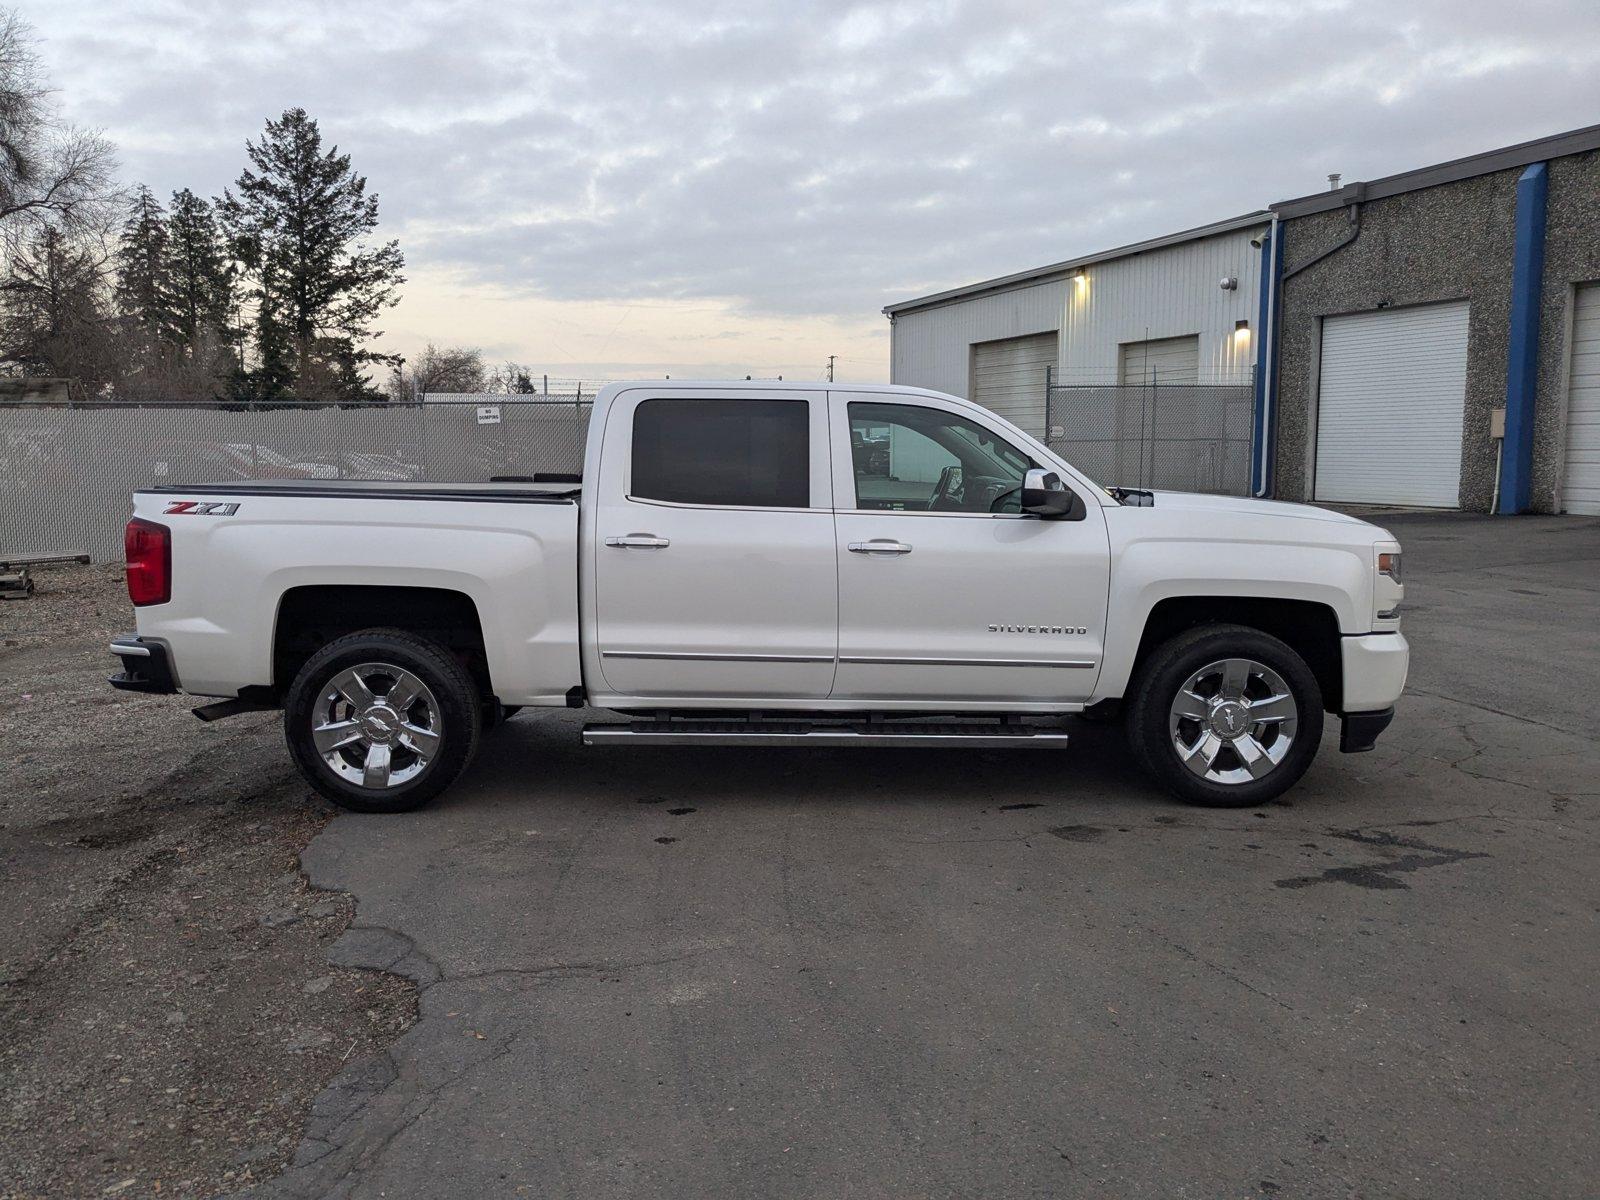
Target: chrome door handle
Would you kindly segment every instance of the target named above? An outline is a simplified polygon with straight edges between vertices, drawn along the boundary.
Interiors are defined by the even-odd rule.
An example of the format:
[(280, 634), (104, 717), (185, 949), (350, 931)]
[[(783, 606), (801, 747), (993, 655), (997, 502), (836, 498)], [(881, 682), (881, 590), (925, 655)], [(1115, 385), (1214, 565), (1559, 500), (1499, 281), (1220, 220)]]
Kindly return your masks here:
[(605, 545), (613, 547), (628, 548), (664, 548), (670, 545), (670, 539), (649, 535), (631, 535), (627, 536), (611, 536), (604, 539)]
[(849, 551), (856, 553), (872, 554), (876, 553), (893, 554), (906, 554), (912, 552), (913, 546), (889, 539), (875, 539), (870, 541), (860, 542), (852, 542), (848, 544)]

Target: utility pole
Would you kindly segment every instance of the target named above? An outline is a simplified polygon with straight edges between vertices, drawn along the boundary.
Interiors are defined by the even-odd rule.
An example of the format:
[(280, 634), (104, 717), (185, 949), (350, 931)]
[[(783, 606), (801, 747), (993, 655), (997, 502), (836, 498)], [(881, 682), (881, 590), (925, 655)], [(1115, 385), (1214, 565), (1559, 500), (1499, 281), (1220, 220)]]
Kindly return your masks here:
[(834, 382), (834, 366), (837, 355), (829, 355), (827, 365), (827, 382)]

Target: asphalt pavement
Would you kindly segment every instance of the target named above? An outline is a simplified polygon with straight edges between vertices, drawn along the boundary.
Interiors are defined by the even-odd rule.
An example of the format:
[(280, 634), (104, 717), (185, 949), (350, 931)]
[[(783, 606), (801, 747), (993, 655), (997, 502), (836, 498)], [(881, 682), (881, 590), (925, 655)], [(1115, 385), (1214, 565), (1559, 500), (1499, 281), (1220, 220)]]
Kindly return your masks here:
[(1183, 808), (1138, 776), (1115, 728), (1074, 722), (1072, 747), (1060, 753), (593, 748), (576, 745), (583, 713), (526, 712), (490, 737), (471, 772), (431, 809), (401, 817), (338, 816), (301, 859), (314, 884), (354, 893), (356, 922), (335, 946), (334, 961), (401, 972), (421, 985), (420, 1018), (386, 1053), (354, 1060), (320, 1098), (292, 1168), (259, 1194), (290, 1197), (570, 1196), (575, 1197), (1420, 1197), (1591, 1196), (1600, 1173), (1597, 880), (1600, 519), (1383, 516), (1405, 545), (1413, 678), (1396, 720), (1372, 754), (1339, 755), (1334, 721), (1313, 770), (1284, 801), (1251, 811)]

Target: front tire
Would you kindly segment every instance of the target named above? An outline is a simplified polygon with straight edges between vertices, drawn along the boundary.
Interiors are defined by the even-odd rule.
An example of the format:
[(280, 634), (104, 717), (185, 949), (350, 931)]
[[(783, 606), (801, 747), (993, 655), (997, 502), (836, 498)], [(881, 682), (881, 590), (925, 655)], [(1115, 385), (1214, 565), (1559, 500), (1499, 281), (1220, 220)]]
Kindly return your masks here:
[(284, 711), (287, 744), (304, 778), (319, 793), (341, 807), (355, 811), (391, 813), (416, 809), (436, 796), (465, 769), (476, 749), (481, 729), (481, 710), (476, 688), (468, 671), (449, 651), (435, 643), (398, 629), (369, 629), (327, 643), (304, 664), (288, 690)]
[(1266, 803), (1285, 792), (1304, 775), (1317, 751), (1323, 728), (1323, 699), (1317, 680), (1303, 659), (1286, 643), (1261, 631), (1241, 626), (1209, 625), (1180, 634), (1154, 650), (1139, 671), (1126, 718), (1131, 750), (1145, 770), (1172, 792), (1190, 803), (1213, 807), (1243, 807)]

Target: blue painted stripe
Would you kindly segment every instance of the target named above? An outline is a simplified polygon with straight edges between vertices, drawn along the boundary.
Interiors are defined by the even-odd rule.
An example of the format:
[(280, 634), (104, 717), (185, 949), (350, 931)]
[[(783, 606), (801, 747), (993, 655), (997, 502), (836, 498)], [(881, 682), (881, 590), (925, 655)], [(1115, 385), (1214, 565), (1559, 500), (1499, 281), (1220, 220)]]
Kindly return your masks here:
[(1499, 480), (1499, 514), (1513, 514), (1527, 511), (1531, 501), (1534, 426), (1536, 399), (1548, 180), (1547, 165), (1542, 162), (1529, 165), (1518, 180), (1507, 378), (1505, 399), (1506, 419)]

